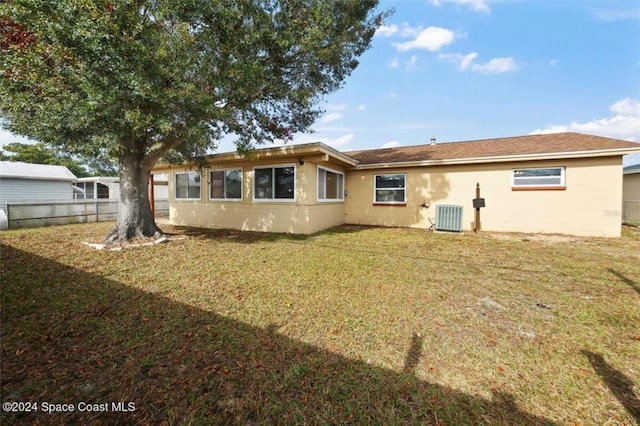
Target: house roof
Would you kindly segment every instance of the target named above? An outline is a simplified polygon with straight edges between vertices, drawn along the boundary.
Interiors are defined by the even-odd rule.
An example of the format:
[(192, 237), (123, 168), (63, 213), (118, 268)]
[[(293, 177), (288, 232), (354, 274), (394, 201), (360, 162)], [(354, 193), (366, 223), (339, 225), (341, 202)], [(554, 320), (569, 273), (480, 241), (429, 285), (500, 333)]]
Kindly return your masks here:
[(419, 145), (414, 146), (344, 152), (359, 162), (358, 168), (364, 168), (394, 165), (403, 165), (456, 164), (482, 162), (507, 161), (526, 159), (536, 159), (617, 155), (640, 152), (640, 144), (621, 140), (577, 133), (557, 133), (460, 142)]
[[(220, 153), (207, 156), (206, 161), (210, 164), (236, 162), (243, 162), (249, 160), (269, 160), (274, 159), (290, 161), (329, 161), (337, 163), (347, 167), (352, 167), (358, 164), (356, 160), (320, 142), (304, 144), (279, 146), (252, 150), (246, 155), (242, 155), (235, 152)], [(160, 163), (153, 167), (154, 171), (170, 169), (176, 167), (184, 167), (184, 165), (173, 165)]]
[(73, 182), (77, 180), (76, 176), (65, 166), (36, 164), (20, 162), (0, 161), (0, 177), (4, 178), (25, 179), (66, 181)]
[(640, 173), (640, 163), (633, 165), (625, 167), (624, 166), (623, 173), (625, 174)]

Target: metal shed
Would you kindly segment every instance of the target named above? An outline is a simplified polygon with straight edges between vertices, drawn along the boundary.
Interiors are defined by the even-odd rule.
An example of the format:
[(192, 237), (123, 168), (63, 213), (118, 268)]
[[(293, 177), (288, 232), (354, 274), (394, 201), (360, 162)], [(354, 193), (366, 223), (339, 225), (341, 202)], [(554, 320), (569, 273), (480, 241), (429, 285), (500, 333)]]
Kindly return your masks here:
[(63, 166), (35, 164), (19, 162), (0, 161), (0, 208), (6, 213), (6, 202), (55, 201), (73, 201), (73, 184), (78, 178), (67, 168)]

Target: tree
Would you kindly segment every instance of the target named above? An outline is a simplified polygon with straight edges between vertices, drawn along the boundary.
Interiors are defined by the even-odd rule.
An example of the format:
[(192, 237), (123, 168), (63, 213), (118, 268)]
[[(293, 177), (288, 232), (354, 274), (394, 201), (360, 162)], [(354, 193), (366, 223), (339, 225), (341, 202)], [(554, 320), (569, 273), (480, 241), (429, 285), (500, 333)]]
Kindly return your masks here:
[(110, 240), (161, 234), (152, 216), (148, 200), (147, 180), (153, 165), (162, 157), (189, 159), (203, 155), (225, 134), (235, 134), (239, 152), (266, 142), (291, 139), (296, 132), (307, 131), (322, 111), (316, 105), (323, 96), (338, 89), (358, 64), (357, 58), (368, 48), (374, 33), (388, 12), (375, 12), (378, 0), (13, 0), (0, 4), (0, 116), (6, 129), (36, 140), (46, 141), (76, 153), (98, 152), (118, 158), (121, 188), (118, 220)]
[(117, 170), (112, 163), (104, 159), (88, 158), (84, 158), (72, 155), (60, 149), (41, 142), (33, 144), (28, 144), (15, 142), (7, 144), (3, 148), (4, 151), (0, 152), (0, 160), (9, 161), (18, 161), (37, 164), (62, 165), (66, 167), (77, 177), (85, 177), (94, 175), (113, 176)]

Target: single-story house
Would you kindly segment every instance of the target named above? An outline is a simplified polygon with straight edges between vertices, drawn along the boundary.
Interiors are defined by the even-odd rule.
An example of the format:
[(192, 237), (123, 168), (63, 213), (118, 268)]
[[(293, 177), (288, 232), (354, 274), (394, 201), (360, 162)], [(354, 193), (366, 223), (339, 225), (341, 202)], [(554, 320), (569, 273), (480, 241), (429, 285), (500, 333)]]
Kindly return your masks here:
[(6, 214), (6, 203), (12, 201), (17, 202), (22, 201), (26, 202), (43, 201), (73, 201), (73, 183), (77, 181), (76, 176), (67, 168), (63, 166), (35, 164), (20, 162), (0, 161), (0, 207)]
[[(256, 149), (248, 158), (232, 152), (208, 156), (206, 168), (161, 164), (154, 167), (154, 173), (167, 173), (169, 185), (170, 222), (176, 225), (260, 231), (311, 234), (336, 225), (351, 224), (428, 228), (442, 216), (453, 214), (463, 230), (475, 230), (475, 207), (480, 206), (480, 229), (490, 231), (538, 233), (558, 233), (587, 236), (620, 237), (622, 217), (622, 156), (640, 152), (639, 143), (576, 133), (559, 133), (461, 142), (342, 152), (320, 143)], [(482, 197), (475, 197), (478, 184)]]
[(623, 220), (628, 221), (640, 221), (640, 163), (623, 168)]

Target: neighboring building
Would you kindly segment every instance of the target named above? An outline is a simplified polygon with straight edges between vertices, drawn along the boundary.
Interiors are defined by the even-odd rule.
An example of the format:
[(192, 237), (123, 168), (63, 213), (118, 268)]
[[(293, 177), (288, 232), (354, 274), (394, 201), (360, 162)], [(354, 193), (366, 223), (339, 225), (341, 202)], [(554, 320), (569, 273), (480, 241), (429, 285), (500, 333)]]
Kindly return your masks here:
[(168, 173), (169, 179), (170, 221), (177, 225), (308, 234), (341, 224), (357, 224), (425, 228), (430, 227), (439, 205), (461, 206), (462, 230), (475, 229), (473, 203), (478, 182), (487, 207), (481, 209), (481, 229), (489, 231), (540, 233), (557, 233), (590, 236), (616, 237), (620, 235), (622, 216), (622, 155), (640, 152), (640, 144), (632, 142), (575, 133), (561, 133), (485, 140), (346, 152), (341, 152), (319, 143), (254, 150), (249, 159), (233, 153), (213, 155), (208, 158), (209, 167), (200, 171), (184, 166), (157, 165), (153, 173)]
[(78, 179), (74, 186), (79, 189), (74, 192), (74, 198), (79, 200), (100, 199), (119, 199), (119, 179), (116, 177), (95, 177), (91, 177), (79, 178)]
[[(76, 183), (74, 184), (77, 189), (74, 194), (74, 198), (79, 200), (88, 199), (110, 199), (115, 200), (119, 199), (120, 193), (119, 177), (97, 177), (92, 177), (78, 178)], [(154, 198), (157, 200), (168, 200), (168, 183), (166, 175), (156, 175), (154, 178)]]
[(623, 220), (626, 221), (640, 222), (640, 164), (626, 167), (623, 170), (623, 194), (622, 198), (623, 202)]
[(33, 164), (20, 162), (0, 161), (0, 208), (6, 213), (6, 202), (61, 201), (73, 201), (73, 184), (78, 178), (64, 166)]

